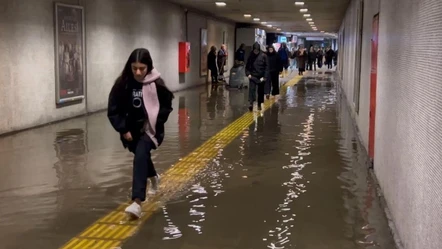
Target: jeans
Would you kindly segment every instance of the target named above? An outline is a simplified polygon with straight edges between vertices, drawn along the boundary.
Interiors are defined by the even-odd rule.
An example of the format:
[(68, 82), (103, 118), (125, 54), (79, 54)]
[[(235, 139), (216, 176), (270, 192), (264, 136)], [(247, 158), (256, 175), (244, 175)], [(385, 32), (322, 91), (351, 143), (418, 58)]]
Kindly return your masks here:
[(153, 142), (148, 136), (149, 135), (145, 134), (136, 141), (133, 141), (134, 150), (133, 171), (132, 194), (132, 200), (139, 199), (143, 202), (146, 198), (147, 178), (153, 177), (157, 175), (154, 165), (151, 158), (151, 150), (155, 148), (155, 144)]
[[(253, 105), (257, 98), (258, 102), (258, 106), (264, 102), (264, 94), (265, 82), (256, 83), (255, 81), (251, 80), (249, 80), (249, 101), (250, 105)], [(256, 92), (258, 92), (258, 95), (256, 99), (256, 96)]]

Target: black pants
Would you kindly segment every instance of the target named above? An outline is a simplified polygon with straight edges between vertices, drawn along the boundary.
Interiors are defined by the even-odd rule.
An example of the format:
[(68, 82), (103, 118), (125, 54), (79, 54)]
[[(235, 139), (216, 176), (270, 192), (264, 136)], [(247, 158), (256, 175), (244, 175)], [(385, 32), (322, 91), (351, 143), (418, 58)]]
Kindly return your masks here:
[(151, 158), (151, 150), (155, 149), (155, 145), (151, 139), (150, 139), (146, 133), (140, 138), (131, 142), (131, 146), (130, 150), (135, 154), (133, 162), (133, 171), (132, 194), (132, 200), (139, 199), (145, 202), (147, 183), (147, 178), (153, 177), (157, 175), (154, 165)]
[(260, 106), (264, 101), (264, 93), (265, 83), (263, 82), (259, 83), (255, 83), (255, 81), (251, 80), (249, 82), (249, 101), (250, 105), (254, 105), (253, 104), (256, 100), (256, 92), (258, 92), (257, 100), (258, 102), (258, 106)]
[(279, 95), (280, 91), (279, 86), (279, 72), (275, 71), (277, 72), (270, 72), (270, 76), (272, 91), (272, 96)]
[(332, 60), (330, 59), (327, 60), (328, 69), (332, 69), (333, 67)]
[(308, 66), (307, 70), (311, 70), (309, 71), (313, 70), (313, 65), (314, 67), (315, 72), (316, 70), (316, 65), (315, 61), (312, 60), (308, 62)]
[(211, 77), (212, 83), (218, 83), (218, 72), (217, 68), (212, 68), (214, 69), (210, 69), (211, 73)]

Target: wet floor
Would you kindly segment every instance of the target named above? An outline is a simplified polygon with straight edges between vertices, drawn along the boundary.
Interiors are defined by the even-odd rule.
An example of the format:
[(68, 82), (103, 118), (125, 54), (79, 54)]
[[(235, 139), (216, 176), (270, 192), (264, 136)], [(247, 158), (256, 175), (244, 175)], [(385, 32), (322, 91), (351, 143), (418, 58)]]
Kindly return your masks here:
[[(239, 248), (243, 249), (268, 248), (338, 249), (375, 248), (394, 249), (394, 244), (385, 217), (376, 198), (374, 183), (367, 174), (365, 153), (358, 141), (347, 107), (330, 74), (322, 74), (312, 77), (306, 77), (295, 86), (289, 88), (285, 96), (262, 115), (256, 117), (256, 122), (225, 148), (222, 152), (190, 186), (150, 217), (136, 235), (123, 244), (123, 249), (159, 248), (184, 249), (197, 248), (216, 249)], [(58, 248), (89, 225), (127, 200), (131, 183), (131, 155), (122, 149), (119, 139), (108, 123), (104, 112), (0, 138), (0, 248)], [(198, 88), (176, 94), (174, 111), (167, 125), (166, 140), (160, 150), (154, 153), (154, 160), (160, 173), (242, 115), (247, 109), (247, 93), (236, 90)]]

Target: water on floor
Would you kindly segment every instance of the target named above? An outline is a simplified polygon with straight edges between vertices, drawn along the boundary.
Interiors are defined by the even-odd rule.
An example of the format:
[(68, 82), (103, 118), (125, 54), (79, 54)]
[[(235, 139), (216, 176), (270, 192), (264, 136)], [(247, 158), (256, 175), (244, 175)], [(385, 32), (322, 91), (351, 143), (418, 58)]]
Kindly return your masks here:
[[(123, 249), (150, 248), (172, 248), (180, 249), (199, 248), (216, 249), (239, 248), (243, 249), (268, 248), (338, 249), (375, 248), (393, 249), (394, 245), (386, 220), (375, 195), (375, 185), (367, 174), (365, 153), (358, 141), (346, 104), (334, 83), (333, 75), (320, 75), (305, 77), (298, 85), (288, 88), (285, 96), (262, 115), (256, 115), (256, 122), (225, 148), (197, 179), (153, 215), (134, 236), (123, 245)], [(108, 123), (104, 112), (0, 138), (0, 248), (57, 248), (95, 221), (128, 199), (131, 182), (131, 154), (123, 150), (117, 136)], [(161, 149), (154, 153), (154, 160), (160, 173), (247, 111), (246, 91), (226, 90), (221, 87), (213, 90), (203, 88), (177, 93), (173, 113), (167, 125), (166, 140)]]

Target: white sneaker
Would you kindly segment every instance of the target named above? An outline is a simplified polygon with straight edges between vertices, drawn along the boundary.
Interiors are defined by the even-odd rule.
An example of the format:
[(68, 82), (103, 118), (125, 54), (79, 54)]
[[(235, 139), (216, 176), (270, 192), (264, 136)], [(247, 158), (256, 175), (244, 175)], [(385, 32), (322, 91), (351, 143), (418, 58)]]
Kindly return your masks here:
[(128, 206), (125, 210), (125, 212), (133, 216), (133, 217), (140, 218), (141, 216), (141, 207), (138, 203), (134, 202), (132, 204)]
[(148, 191), (148, 194), (153, 195), (155, 195), (157, 192), (159, 187), (160, 181), (160, 177), (158, 173), (157, 176), (151, 177), (149, 179), (151, 183), (151, 186)]

